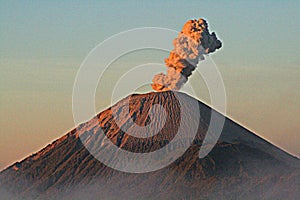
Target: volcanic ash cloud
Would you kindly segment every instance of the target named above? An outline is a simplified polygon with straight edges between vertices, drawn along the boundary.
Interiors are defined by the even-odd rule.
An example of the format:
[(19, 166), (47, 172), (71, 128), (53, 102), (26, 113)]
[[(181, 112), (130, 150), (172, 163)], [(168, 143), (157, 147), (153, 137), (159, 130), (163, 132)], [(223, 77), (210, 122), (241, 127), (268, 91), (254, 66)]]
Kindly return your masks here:
[(204, 60), (204, 55), (214, 52), (217, 49), (221, 48), (222, 44), (220, 40), (218, 40), (214, 32), (210, 34), (208, 28), (207, 22), (203, 19), (195, 20), (189, 20), (183, 27), (177, 38), (173, 40), (174, 49), (170, 53), (169, 57), (165, 59), (165, 61), (167, 68), (167, 74), (161, 73), (154, 76), (153, 81), (152, 88), (157, 91), (178, 90), (187, 82), (188, 78), (196, 68), (199, 60)]

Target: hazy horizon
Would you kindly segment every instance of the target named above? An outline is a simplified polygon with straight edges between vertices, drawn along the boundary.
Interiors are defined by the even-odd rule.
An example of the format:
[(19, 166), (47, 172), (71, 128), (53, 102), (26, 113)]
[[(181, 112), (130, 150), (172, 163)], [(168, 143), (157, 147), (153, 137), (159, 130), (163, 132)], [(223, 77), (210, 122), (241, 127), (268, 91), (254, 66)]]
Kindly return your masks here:
[[(72, 90), (77, 70), (88, 53), (98, 44), (110, 36), (129, 29), (140, 27), (163, 27), (179, 31), (187, 20), (202, 17), (208, 20), (210, 31), (214, 31), (223, 43), (223, 48), (211, 56), (222, 74), (227, 94), (227, 114), (230, 118), (295, 156), (300, 157), (299, 141), (300, 95), (300, 41), (297, 37), (300, 33), (298, 22), (300, 18), (298, 13), (300, 1), (243, 1), (239, 2), (217, 1), (189, 1), (163, 2), (155, 1), (149, 2), (121, 1), (108, 3), (92, 1), (87, 4), (82, 2), (69, 3), (65, 2), (9, 2), (1, 1), (0, 14), (0, 66), (2, 76), (0, 80), (0, 106), (1, 110), (0, 123), (0, 169), (20, 160), (37, 151), (52, 141), (63, 135), (74, 127), (72, 112)], [(109, 79), (128, 67), (150, 62), (164, 62), (169, 53), (152, 50), (145, 50), (127, 55), (113, 64), (108, 75)], [(109, 99), (101, 99), (101, 87), (98, 87), (96, 99), (97, 112), (109, 106)], [(203, 102), (209, 103), (209, 96), (203, 82), (199, 84), (198, 92)], [(110, 80), (104, 80), (107, 85)]]

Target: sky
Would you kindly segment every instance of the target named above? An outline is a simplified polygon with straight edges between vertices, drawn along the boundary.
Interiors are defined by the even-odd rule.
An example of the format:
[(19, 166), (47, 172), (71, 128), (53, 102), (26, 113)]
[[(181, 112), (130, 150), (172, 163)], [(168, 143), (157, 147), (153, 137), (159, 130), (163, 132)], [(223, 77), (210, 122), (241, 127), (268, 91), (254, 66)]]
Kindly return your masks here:
[[(72, 111), (72, 91), (77, 71), (85, 58), (94, 47), (109, 37), (122, 31), (140, 27), (162, 27), (179, 31), (185, 22), (190, 19), (203, 17), (208, 20), (210, 30), (215, 31), (223, 43), (222, 49), (211, 56), (221, 73), (225, 85), (227, 97), (227, 115), (236, 121), (272, 143), (279, 146), (290, 153), (300, 157), (300, 121), (300, 38), (299, 13), (300, 1), (281, 1), (277, 0), (261, 1), (161, 1), (152, 1), (48, 1), (0, 1), (0, 73), (0, 170), (5, 167), (37, 151), (52, 141), (58, 138), (74, 127)], [(111, 76), (129, 66), (151, 62), (162, 62), (168, 55), (165, 51), (145, 50), (129, 54), (112, 64)], [(98, 98), (102, 88), (112, 84), (108, 78), (102, 87), (98, 87), (96, 97), (96, 107), (99, 112), (110, 105), (108, 99)], [(199, 83), (200, 100), (209, 103), (209, 97), (203, 83)]]

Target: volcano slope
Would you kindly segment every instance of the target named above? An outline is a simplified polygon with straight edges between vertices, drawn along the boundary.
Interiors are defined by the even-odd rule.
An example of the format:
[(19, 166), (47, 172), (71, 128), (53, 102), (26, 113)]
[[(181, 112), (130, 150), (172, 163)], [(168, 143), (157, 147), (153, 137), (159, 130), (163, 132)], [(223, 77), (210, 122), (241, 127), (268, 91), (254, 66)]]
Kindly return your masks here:
[[(21, 161), (14, 164), (0, 173), (1, 199), (300, 199), (300, 163), (299, 159), (290, 155), (234, 122), (226, 117), (223, 130), (217, 143), (209, 154), (205, 158), (199, 159), (199, 149), (207, 132), (211, 114), (214, 110), (197, 100), (198, 108), (190, 107), (190, 102), (195, 99), (183, 93), (167, 91), (158, 93), (136, 94), (127, 97), (108, 109), (100, 113), (89, 121), (82, 124), (65, 135), (47, 146), (43, 149)], [(190, 147), (174, 162), (169, 165), (158, 170), (146, 173), (124, 173), (106, 166), (95, 158), (101, 156), (101, 152), (93, 156), (84, 146), (81, 138), (89, 138), (89, 145), (94, 148), (111, 148), (111, 144), (103, 142), (105, 135), (115, 145), (127, 151), (139, 153), (153, 152), (167, 145), (176, 136), (182, 115), (188, 119), (192, 119), (196, 109), (200, 111), (199, 124), (196, 135)], [(163, 128), (155, 135), (148, 138), (136, 138), (122, 131), (116, 123), (112, 113), (113, 108), (117, 111), (117, 115), (123, 126), (131, 127), (134, 123), (142, 127), (150, 123), (149, 111), (152, 106), (160, 103), (166, 113), (166, 119)], [(182, 147), (180, 142), (172, 149), (168, 149), (168, 153), (172, 154)], [(186, 106), (189, 112), (181, 113), (180, 106)], [(189, 130), (189, 122), (184, 125), (185, 135)], [(125, 110), (127, 99), (129, 103), (129, 116)], [(179, 103), (176, 96), (180, 96), (183, 100), (183, 104)], [(180, 139), (185, 140), (184, 136)]]

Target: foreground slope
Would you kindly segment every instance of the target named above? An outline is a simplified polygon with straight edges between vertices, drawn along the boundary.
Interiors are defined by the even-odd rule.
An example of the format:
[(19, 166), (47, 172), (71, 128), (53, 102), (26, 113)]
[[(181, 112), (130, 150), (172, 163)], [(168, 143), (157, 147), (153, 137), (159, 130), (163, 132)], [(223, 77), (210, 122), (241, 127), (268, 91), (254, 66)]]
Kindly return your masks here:
[[(160, 199), (295, 199), (300, 199), (300, 161), (237, 124), (229, 119), (226, 119), (222, 134), (213, 150), (204, 159), (199, 159), (199, 151), (207, 130), (212, 109), (198, 101), (200, 116), (198, 131), (193, 143), (183, 155), (174, 162), (166, 167), (153, 172), (137, 174), (124, 173), (113, 169), (106, 166), (93, 157), (81, 142), (80, 137), (89, 138), (91, 147), (111, 148), (103, 140), (104, 135), (100, 130), (104, 131), (105, 135), (116, 145), (128, 151), (143, 153), (157, 150), (169, 143), (177, 132), (181, 116), (192, 119), (196, 109), (189, 106), (192, 98), (186, 94), (169, 92), (132, 95), (114, 105), (123, 126), (132, 126), (129, 117), (140, 126), (145, 126), (152, 122), (147, 113), (153, 105), (158, 104), (163, 106), (167, 114), (166, 123), (162, 129), (157, 135), (144, 139), (134, 138), (120, 130), (112, 115), (112, 108), (105, 110), (89, 121), (79, 126), (43, 149), (20, 162), (14, 164), (0, 173), (1, 198), (56, 199)], [(175, 95), (182, 97), (189, 112), (180, 114), (180, 105)], [(124, 103), (129, 97), (130, 101), (130, 115), (126, 114)], [(189, 124), (184, 124), (185, 130), (189, 132)], [(182, 148), (179, 142), (176, 148)], [(170, 149), (169, 154), (177, 150)]]

